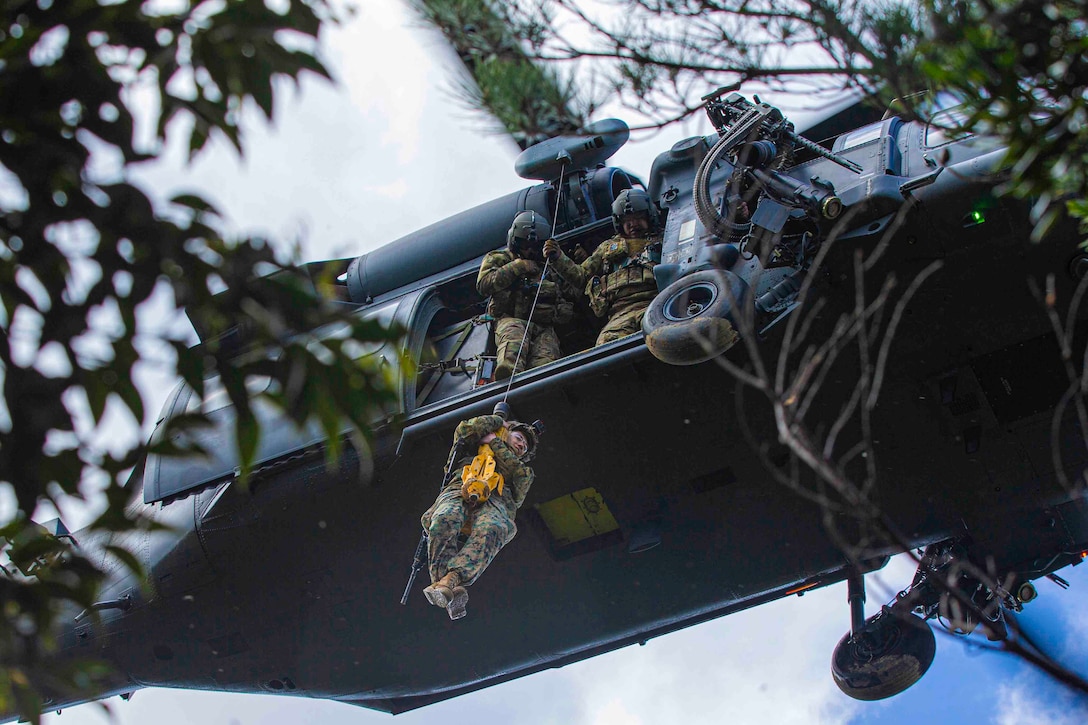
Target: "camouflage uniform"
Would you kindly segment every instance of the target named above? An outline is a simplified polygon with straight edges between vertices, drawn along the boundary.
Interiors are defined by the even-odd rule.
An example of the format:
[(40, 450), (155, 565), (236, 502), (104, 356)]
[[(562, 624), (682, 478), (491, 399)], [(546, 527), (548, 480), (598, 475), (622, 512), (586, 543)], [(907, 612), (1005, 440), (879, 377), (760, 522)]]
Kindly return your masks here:
[[(495, 330), (497, 359), (496, 379), (507, 379), (513, 372), (517, 360), (517, 373), (557, 360), (562, 356), (558, 338), (552, 325), (568, 322), (573, 317), (573, 291), (550, 266), (542, 284), (538, 273), (532, 278), (519, 274), (512, 264), (517, 258), (506, 249), (489, 253), (482, 263), (477, 282), (479, 294), (491, 297), (487, 312), (496, 319)], [(518, 359), (518, 353), (525, 331), (525, 327), (539, 284), (540, 292), (529, 333), (526, 338), (527, 348)]]
[(609, 318), (595, 341), (599, 345), (639, 332), (644, 312), (659, 291), (652, 271), (661, 259), (661, 236), (629, 239), (617, 234), (600, 244), (593, 254), (579, 265), (562, 254), (553, 262), (560, 275), (576, 288), (583, 289), (589, 299), (590, 307), (597, 316)]
[[(428, 551), (429, 571), (433, 583), (451, 571), (456, 574), (462, 586), (468, 586), (475, 582), (503, 546), (513, 539), (517, 531), (514, 521), (517, 509), (522, 505), (534, 479), (533, 469), (522, 462), (510, 447), (497, 438), (489, 442), (495, 456), (497, 468), (504, 478), (503, 494), (493, 493), (487, 501), (473, 510), (460, 495), (462, 467), (471, 462), (483, 437), (500, 429), (504, 422), (499, 416), (487, 415), (469, 419), (458, 424), (454, 436), (454, 448), (457, 452), (446, 475), (446, 484), (434, 503), (420, 519), (428, 535)], [(465, 545), (458, 550), (458, 537), (467, 519), (471, 520), (472, 528)]]

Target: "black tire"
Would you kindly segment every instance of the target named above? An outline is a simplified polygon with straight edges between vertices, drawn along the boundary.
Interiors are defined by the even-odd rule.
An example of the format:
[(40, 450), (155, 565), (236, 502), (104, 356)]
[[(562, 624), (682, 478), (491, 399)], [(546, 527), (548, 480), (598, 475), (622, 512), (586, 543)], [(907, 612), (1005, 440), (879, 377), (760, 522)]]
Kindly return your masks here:
[(734, 325), (733, 315), (736, 307), (742, 304), (748, 289), (746, 282), (734, 273), (724, 270), (704, 270), (690, 274), (675, 281), (658, 294), (646, 310), (642, 324), (647, 346), (656, 358), (672, 365), (692, 365), (712, 359), (729, 349), (739, 338)]
[(854, 640), (848, 632), (836, 646), (832, 660), (832, 673), (835, 683), (843, 693), (857, 700), (870, 701), (884, 699), (903, 692), (920, 679), (932, 664), (936, 650), (935, 636), (924, 620), (909, 614), (899, 614), (885, 610), (870, 620), (860, 634)]

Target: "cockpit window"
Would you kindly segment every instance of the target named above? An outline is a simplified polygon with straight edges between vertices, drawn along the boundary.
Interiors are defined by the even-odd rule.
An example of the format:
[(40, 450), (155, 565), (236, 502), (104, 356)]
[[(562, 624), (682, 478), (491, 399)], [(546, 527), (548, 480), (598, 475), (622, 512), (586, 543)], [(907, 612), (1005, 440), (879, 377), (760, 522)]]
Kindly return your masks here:
[(967, 119), (967, 115), (959, 108), (950, 108), (936, 112), (926, 126), (925, 144), (926, 148), (935, 148), (952, 142), (961, 140), (973, 135), (962, 130), (963, 126)]
[[(219, 377), (212, 377), (205, 382), (205, 396), (203, 400), (195, 396), (190, 399), (186, 410), (190, 412), (198, 409), (206, 415), (213, 413), (218, 410), (231, 406), (232, 402)], [(250, 396), (255, 396), (269, 389), (271, 384), (271, 378), (267, 376), (252, 376), (245, 379), (245, 388)]]
[(838, 151), (844, 151), (868, 143), (881, 137), (883, 130), (883, 123), (878, 123), (862, 128), (845, 135), (840, 142), (841, 145)]

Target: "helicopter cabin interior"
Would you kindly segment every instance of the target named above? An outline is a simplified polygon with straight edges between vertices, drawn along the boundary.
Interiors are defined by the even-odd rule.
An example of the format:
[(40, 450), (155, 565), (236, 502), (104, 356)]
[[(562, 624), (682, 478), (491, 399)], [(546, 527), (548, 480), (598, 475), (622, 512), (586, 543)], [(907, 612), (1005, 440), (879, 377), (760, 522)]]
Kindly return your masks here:
[[(476, 291), (477, 266), (438, 285), (433, 290), (433, 299), (428, 311), (430, 317), (423, 340), (415, 346), (418, 350), (418, 362), (415, 378), (414, 403), (410, 408), (419, 408), (466, 393), (495, 381), (495, 345), (491, 321), (487, 313), (488, 300)], [(583, 298), (575, 300), (575, 312), (571, 321), (555, 326), (565, 358), (591, 348), (604, 321), (593, 314)], [(611, 218), (605, 218), (555, 237), (570, 255), (576, 246), (589, 255), (603, 241), (614, 234)]]

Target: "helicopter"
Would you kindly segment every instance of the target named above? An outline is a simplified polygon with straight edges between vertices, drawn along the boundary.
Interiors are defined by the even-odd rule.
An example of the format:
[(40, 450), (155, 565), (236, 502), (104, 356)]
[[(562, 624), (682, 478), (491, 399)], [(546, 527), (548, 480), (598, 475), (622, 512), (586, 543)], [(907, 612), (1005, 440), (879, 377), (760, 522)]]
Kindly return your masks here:
[[(1024, 206), (994, 195), (1001, 149), (985, 138), (951, 136), (942, 122), (905, 122), (893, 115), (840, 129), (831, 124), (801, 135), (775, 107), (722, 91), (705, 99), (715, 134), (684, 139), (657, 157), (646, 182), (606, 162), (627, 140), (626, 124), (611, 119), (528, 148), (517, 161), (519, 175), (540, 182), (445, 220), (360, 257), (314, 264), (339, 266), (342, 304), (408, 331), (405, 351), (379, 346), (366, 353), (393, 363), (403, 353), (416, 364), (396, 369), (400, 401), (376, 426), (370, 450), (347, 446), (336, 471), (328, 470), (320, 434), (281, 425), (259, 408), (264, 435), (250, 487), (238, 486), (231, 405), (224, 393), (198, 400), (180, 384), (164, 405), (162, 419), (201, 405), (216, 422), (198, 441), (215, 455), (203, 460), (150, 457), (133, 478), (149, 516), (169, 529), (126, 534), (120, 544), (139, 554), (150, 578), (140, 583), (118, 569), (92, 612), (73, 612), (61, 649), (66, 658), (102, 658), (116, 669), (100, 697), (156, 686), (304, 695), (397, 713), (629, 645), (764, 603), (847, 580), (853, 625), (834, 655), (833, 673), (842, 691), (864, 700), (892, 696), (919, 678), (933, 657), (932, 630), (917, 624), (955, 608), (947, 580), (987, 618), (960, 615), (959, 627), (981, 626), (999, 637), (1006, 617), (1035, 598), (1033, 581), (1080, 562), (1088, 545), (1088, 508), (1074, 486), (1086, 464), (1077, 421), (1058, 412), (1067, 385), (1051, 323), (1024, 283), (1025, 274), (1055, 273), (1055, 297), (1070, 299), (1085, 266), (1069, 228), (1045, 244), (1030, 246)], [(765, 463), (790, 461), (766, 410), (746, 403), (742, 389), (715, 361), (753, 359), (751, 345), (773, 359), (812, 299), (824, 300), (824, 312), (808, 317), (810, 338), (833, 338), (837, 313), (855, 305), (854, 258), (881, 248), (871, 274), (936, 271), (903, 306), (898, 333), (888, 343), (883, 387), (870, 424), (878, 475), (871, 493), (900, 536), (873, 536), (833, 494), (829, 505), (774, 481)], [(489, 328), (474, 283), (482, 255), (503, 245), (511, 218), (527, 209), (554, 219), (555, 238), (567, 249), (589, 251), (614, 233), (610, 204), (622, 190), (644, 187), (662, 210), (663, 260), (655, 272), (660, 289), (639, 335), (591, 348), (596, 321), (584, 313), (562, 336), (566, 358), (495, 382)], [(487, 604), (451, 630), (417, 595), (400, 604), (409, 556), (420, 531), (412, 523), (431, 500), (454, 425), (504, 401), (550, 423), (535, 466), (540, 481), (523, 510), (523, 532), (496, 566), (535, 573), (507, 589), (495, 570), (475, 587)], [(864, 575), (906, 548), (923, 551), (917, 577), (894, 604), (867, 622), (860, 613)], [(827, 373), (814, 408), (851, 396), (859, 371), (850, 365)], [(742, 342), (720, 350), (706, 333), (724, 319), (741, 332)], [(454, 653), (483, 638), (470, 667), (454, 666)], [(56, 536), (72, 535), (87, 552), (105, 543), (53, 524)], [(909, 672), (886, 673), (888, 663), (906, 659)], [(853, 556), (843, 553), (842, 536), (860, 541)], [(818, 485), (801, 473), (795, 487), (816, 492)], [(620, 418), (630, 437), (605, 435)], [(58, 695), (47, 709), (73, 705)]]

